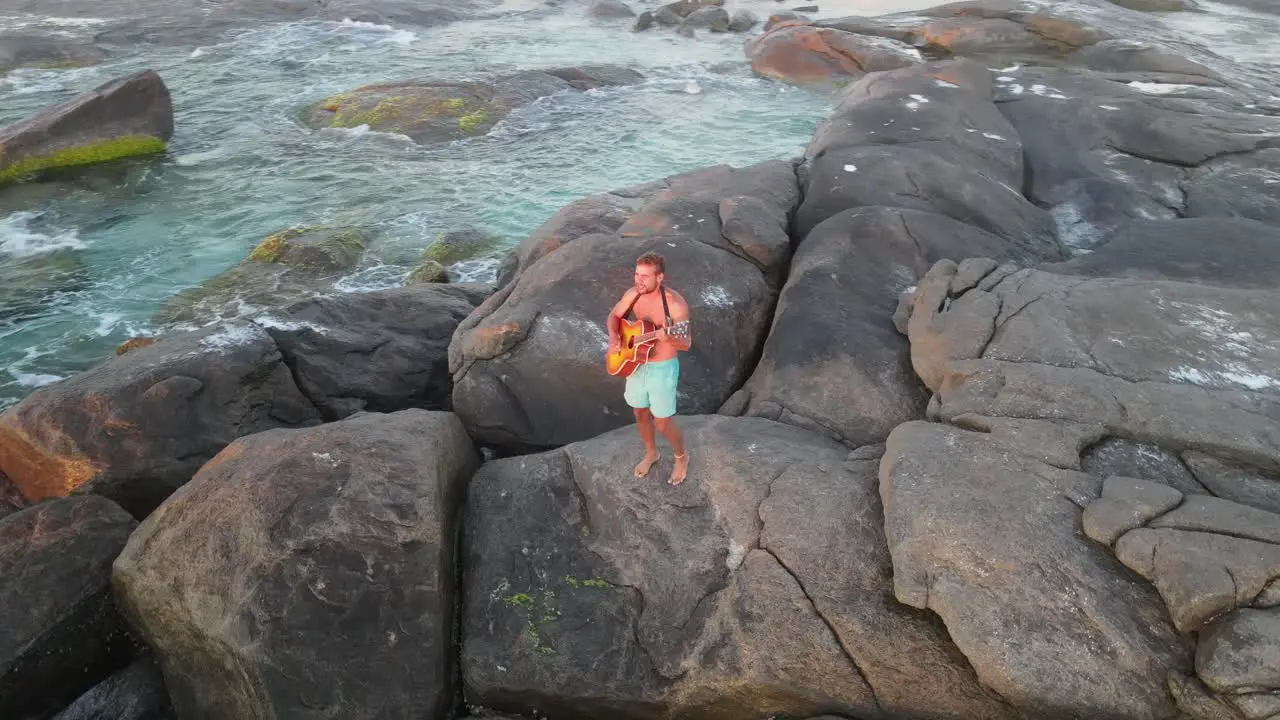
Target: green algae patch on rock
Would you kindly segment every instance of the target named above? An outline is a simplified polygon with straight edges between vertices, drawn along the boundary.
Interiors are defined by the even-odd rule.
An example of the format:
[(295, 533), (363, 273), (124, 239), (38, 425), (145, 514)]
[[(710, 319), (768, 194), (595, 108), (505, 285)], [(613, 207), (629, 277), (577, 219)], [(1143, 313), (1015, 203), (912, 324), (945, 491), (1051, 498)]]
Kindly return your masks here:
[(0, 185), (33, 177), (46, 171), (97, 164), (125, 158), (162, 152), (173, 132), (173, 113), (170, 95), (162, 80), (154, 71), (143, 71), (111, 81), (62, 103), (50, 107), (30, 118), (0, 130)]
[(0, 184), (33, 176), (44, 171), (67, 167), (95, 164), (123, 158), (162, 152), (166, 146), (165, 141), (149, 136), (128, 136), (104, 140), (85, 145), (68, 147), (43, 155), (31, 155), (6, 165), (4, 151), (0, 146)]
[(486, 109), (483, 108), (458, 118), (458, 127), (464, 132), (468, 134), (476, 134), (489, 120), (489, 114)]
[(371, 130), (405, 135), (418, 142), (441, 142), (461, 138), (479, 131), (492, 115), (506, 116), (490, 105), (488, 88), (480, 83), (414, 83), (370, 85), (330, 97), (305, 109), (302, 114), (302, 122), (312, 128), (351, 128), (366, 126)]

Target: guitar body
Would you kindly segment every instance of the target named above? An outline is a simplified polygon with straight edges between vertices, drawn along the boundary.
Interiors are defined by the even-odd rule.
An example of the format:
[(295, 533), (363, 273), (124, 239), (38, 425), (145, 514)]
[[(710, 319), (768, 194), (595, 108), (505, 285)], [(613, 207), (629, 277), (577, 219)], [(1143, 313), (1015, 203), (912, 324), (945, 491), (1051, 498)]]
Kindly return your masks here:
[(615, 352), (606, 353), (606, 369), (613, 376), (629, 377), (638, 367), (646, 362), (656, 340), (641, 338), (646, 334), (655, 332), (657, 328), (656, 324), (643, 320), (629, 321), (623, 318), (620, 322), (620, 348)]

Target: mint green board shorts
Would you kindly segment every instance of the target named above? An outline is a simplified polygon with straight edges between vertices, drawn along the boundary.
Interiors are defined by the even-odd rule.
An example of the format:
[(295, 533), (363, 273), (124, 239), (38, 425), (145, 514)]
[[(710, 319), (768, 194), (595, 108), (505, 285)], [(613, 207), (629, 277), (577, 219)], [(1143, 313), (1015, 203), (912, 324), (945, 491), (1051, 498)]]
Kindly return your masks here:
[(642, 364), (627, 378), (624, 393), (625, 400), (632, 408), (648, 408), (655, 417), (662, 418), (672, 417), (676, 412), (677, 390), (679, 371), (678, 357), (667, 360)]

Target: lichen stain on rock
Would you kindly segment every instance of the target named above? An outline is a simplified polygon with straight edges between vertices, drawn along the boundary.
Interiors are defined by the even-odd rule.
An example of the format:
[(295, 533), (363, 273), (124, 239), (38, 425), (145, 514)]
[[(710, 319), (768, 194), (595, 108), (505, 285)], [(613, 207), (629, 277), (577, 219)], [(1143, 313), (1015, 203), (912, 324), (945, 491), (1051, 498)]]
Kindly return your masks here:
[(26, 157), (5, 166), (4, 150), (0, 149), (0, 184), (24, 178), (44, 171), (58, 168), (94, 164), (128, 157), (152, 154), (163, 151), (166, 146), (165, 141), (153, 136), (141, 135), (130, 135), (89, 144), (64, 148), (47, 154)]

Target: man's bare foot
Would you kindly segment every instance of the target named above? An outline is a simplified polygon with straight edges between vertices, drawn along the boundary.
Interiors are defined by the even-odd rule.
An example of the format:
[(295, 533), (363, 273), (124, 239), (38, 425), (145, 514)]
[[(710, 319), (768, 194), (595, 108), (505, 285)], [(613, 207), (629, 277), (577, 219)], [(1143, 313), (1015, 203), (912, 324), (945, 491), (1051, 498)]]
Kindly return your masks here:
[(688, 452), (683, 455), (675, 455), (674, 460), (672, 473), (668, 482), (672, 485), (677, 485), (684, 481), (687, 475), (688, 459)]
[(655, 451), (646, 452), (645, 458), (635, 466), (634, 471), (635, 477), (642, 478), (646, 476), (652, 467), (660, 458), (660, 454)]

